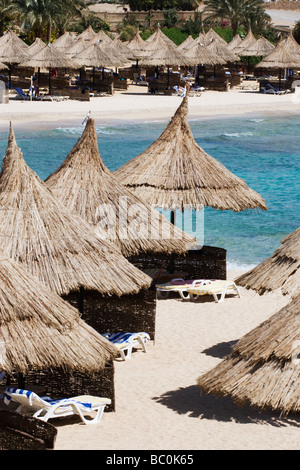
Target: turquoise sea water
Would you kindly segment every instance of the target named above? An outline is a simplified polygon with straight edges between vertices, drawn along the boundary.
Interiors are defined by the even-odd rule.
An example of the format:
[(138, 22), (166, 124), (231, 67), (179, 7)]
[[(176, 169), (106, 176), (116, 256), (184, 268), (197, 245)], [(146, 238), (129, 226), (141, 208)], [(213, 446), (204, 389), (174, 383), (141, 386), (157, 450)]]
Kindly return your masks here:
[[(279, 245), (282, 238), (296, 229), (300, 224), (300, 116), (254, 118), (245, 116), (224, 119), (220, 118), (189, 121), (195, 139), (206, 152), (217, 159), (236, 175), (244, 179), (251, 188), (260, 193), (267, 203), (268, 211), (249, 210), (237, 213), (206, 208), (204, 212), (204, 244), (221, 247), (227, 250), (228, 266), (234, 268), (247, 268), (257, 264), (272, 254)], [(60, 127), (49, 130), (15, 130), (17, 142), (29, 166), (43, 179), (49, 175), (60, 165), (81, 135), (83, 128), (79, 123), (71, 127)], [(113, 171), (132, 158), (145, 150), (161, 133), (167, 125), (167, 121), (97, 125), (99, 150), (106, 166)], [(8, 131), (0, 133), (0, 161), (2, 161), (7, 144)]]

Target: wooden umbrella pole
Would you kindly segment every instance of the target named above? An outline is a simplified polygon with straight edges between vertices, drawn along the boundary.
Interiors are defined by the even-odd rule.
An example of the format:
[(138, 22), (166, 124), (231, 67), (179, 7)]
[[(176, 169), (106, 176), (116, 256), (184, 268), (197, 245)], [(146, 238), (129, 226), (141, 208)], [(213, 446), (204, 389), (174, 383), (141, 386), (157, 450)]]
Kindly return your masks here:
[(52, 70), (53, 69), (49, 68), (49, 85), (48, 83), (49, 87), (49, 95), (51, 95), (51, 72)]
[(80, 287), (78, 294), (78, 309), (80, 313), (83, 313), (84, 307), (84, 291), (83, 287)]
[[(175, 269), (174, 253), (173, 252), (170, 256), (169, 271), (170, 273), (174, 273)], [(175, 225), (175, 211), (173, 210), (171, 210), (170, 215), (170, 220), (171, 224)]]

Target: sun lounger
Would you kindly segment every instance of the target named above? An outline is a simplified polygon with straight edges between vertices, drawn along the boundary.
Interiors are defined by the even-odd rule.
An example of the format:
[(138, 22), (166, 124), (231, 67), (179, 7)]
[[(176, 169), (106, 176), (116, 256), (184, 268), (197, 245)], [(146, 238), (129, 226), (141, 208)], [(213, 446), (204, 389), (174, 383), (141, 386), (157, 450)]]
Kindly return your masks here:
[[(8, 406), (12, 401), (20, 404), (16, 411), (16, 412), (33, 415), (33, 417), (40, 419), (45, 422), (52, 418), (64, 417), (74, 415), (79, 415), (82, 421), (86, 424), (98, 423), (101, 419), (105, 406), (112, 403), (110, 399), (86, 395), (79, 396), (57, 400), (53, 400), (48, 397), (40, 397), (34, 392), (22, 389), (10, 388), (5, 389), (4, 401)], [(84, 416), (89, 415), (96, 412), (96, 417), (89, 419)]]
[(104, 337), (113, 343), (118, 350), (123, 361), (127, 360), (131, 358), (132, 349), (138, 346), (142, 346), (143, 351), (147, 353), (147, 348), (146, 344), (150, 341), (150, 337), (148, 333), (145, 332), (133, 333), (117, 332), (119, 333), (107, 333), (103, 334)]
[[(187, 289), (191, 297), (191, 299), (195, 299), (203, 295), (212, 295), (215, 301), (219, 303), (224, 301), (225, 295), (232, 294), (238, 295), (239, 299), (241, 296), (240, 291), (237, 285), (232, 281), (221, 280), (217, 280), (207, 285), (197, 286)], [(220, 298), (217, 296), (220, 295)]]
[(269, 83), (263, 89), (264, 94), (273, 94), (280, 95), (290, 93), (290, 91), (289, 89), (279, 90), (274, 87), (274, 86)]
[(181, 278), (176, 278), (178, 279), (173, 279), (169, 282), (164, 284), (157, 284), (156, 286), (157, 298), (167, 298), (170, 292), (175, 292), (179, 293), (180, 297), (183, 299), (190, 299), (190, 294), (188, 289), (203, 285), (210, 284), (215, 280), (204, 279), (190, 280), (185, 280)]

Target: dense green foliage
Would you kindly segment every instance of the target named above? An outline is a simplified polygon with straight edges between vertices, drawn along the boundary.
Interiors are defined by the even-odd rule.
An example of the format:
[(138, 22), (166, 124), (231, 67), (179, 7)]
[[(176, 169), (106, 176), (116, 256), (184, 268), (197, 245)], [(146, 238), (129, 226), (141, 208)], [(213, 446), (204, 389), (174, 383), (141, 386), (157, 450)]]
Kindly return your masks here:
[(260, 34), (270, 25), (270, 17), (264, 12), (265, 4), (263, 0), (205, 0), (205, 12), (209, 15), (208, 19), (216, 19), (219, 21), (226, 20), (233, 31), (233, 35), (236, 34), (239, 27), (244, 27), (247, 31), (251, 25), (251, 27), (254, 34)]

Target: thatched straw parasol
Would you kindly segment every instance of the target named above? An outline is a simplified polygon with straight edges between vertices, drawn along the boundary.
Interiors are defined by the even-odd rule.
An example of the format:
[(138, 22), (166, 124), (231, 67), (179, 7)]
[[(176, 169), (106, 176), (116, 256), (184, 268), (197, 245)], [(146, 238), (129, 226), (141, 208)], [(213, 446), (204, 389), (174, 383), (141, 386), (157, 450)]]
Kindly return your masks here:
[(25, 374), (32, 370), (40, 370), (61, 368), (66, 372), (76, 371), (93, 373), (102, 370), (109, 361), (115, 357), (114, 347), (92, 328), (81, 319), (77, 310), (41, 283), (23, 268), (19, 263), (7, 258), (1, 252), (0, 259), (0, 294), (1, 298), (0, 307), (0, 370), (10, 373), (14, 371)]
[(111, 46), (101, 43), (97, 43), (90, 45), (80, 52), (73, 56), (75, 61), (78, 63), (80, 67), (97, 67), (101, 68), (106, 67), (119, 67), (124, 66), (128, 63), (128, 59), (120, 54), (111, 53)]
[(260, 294), (278, 289), (284, 294), (294, 295), (300, 292), (300, 227), (282, 240), (281, 245), (274, 253), (274, 254), (253, 269), (239, 277), (236, 281), (238, 284), (248, 289), (253, 289)]
[(220, 57), (210, 50), (205, 46), (196, 41), (196, 44), (189, 49), (190, 50), (185, 50), (185, 55), (186, 59), (191, 59), (192, 65), (225, 65), (226, 61), (221, 57)]
[(42, 50), (46, 45), (40, 38), (36, 38), (34, 42), (29, 47), (27, 53), (28, 51), (28, 56), (34, 56)]
[(235, 402), (240, 405), (250, 404), (260, 408), (270, 408), (286, 415), (290, 413), (300, 413), (300, 375), (299, 358), (300, 344), (299, 340), (300, 334), (300, 294), (286, 306), (277, 313), (239, 340), (233, 349), (232, 353), (212, 370), (199, 377), (197, 382), (200, 388), (209, 393), (224, 396), (231, 396)]
[(114, 41), (102, 30), (101, 30), (93, 36), (90, 41), (91, 43), (95, 43), (99, 41), (104, 42), (108, 44), (112, 44)]
[(193, 65), (194, 62), (185, 54), (181, 52), (175, 47), (171, 46), (167, 44), (163, 44), (155, 50), (150, 52), (148, 56), (142, 59), (140, 63), (143, 66), (156, 66), (161, 65), (169, 67), (172, 66), (186, 66)]
[(213, 39), (210, 42), (206, 47), (209, 51), (213, 52), (216, 56), (220, 57), (226, 62), (235, 62), (239, 60), (239, 57), (231, 51), (228, 50), (227, 45), (224, 45), (221, 41)]
[(69, 32), (65, 32), (65, 33), (56, 39), (52, 44), (57, 48), (63, 52), (65, 52), (67, 51), (76, 43), (77, 39), (76, 37), (72, 36)]
[(167, 36), (161, 31), (160, 25), (157, 25), (157, 27), (154, 33), (145, 41), (147, 45), (147, 49), (150, 50), (156, 50), (157, 44), (167, 43), (168, 44), (172, 46), (172, 45), (176, 47), (175, 43)]
[(204, 151), (195, 141), (188, 122), (188, 99), (186, 95), (169, 124), (158, 139), (140, 155), (134, 158), (114, 172), (118, 179), (139, 197), (152, 205), (174, 210), (179, 209), (183, 211), (186, 205), (196, 210), (198, 206), (208, 206), (224, 210), (231, 209), (237, 212), (245, 209), (256, 208), (267, 209), (264, 201), (261, 196), (247, 186), (243, 180), (234, 175), (220, 163)]
[(231, 50), (236, 54), (240, 56), (242, 56), (244, 55), (243, 51), (253, 46), (257, 40), (253, 34), (251, 28), (252, 27), (250, 27), (246, 36), (239, 45)]
[(227, 48), (230, 50), (232, 50), (241, 45), (241, 44), (243, 40), (238, 33), (233, 37), (233, 39), (227, 44)]
[(139, 32), (138, 29), (134, 37), (128, 42), (127, 47), (135, 54), (135, 58), (139, 59), (144, 57), (148, 55), (147, 49), (146, 48), (146, 44), (147, 44), (142, 38)]
[[(26, 50), (18, 42), (13, 35), (7, 33), (7, 37), (6, 41), (0, 44), (0, 62), (1, 62), (8, 66), (9, 72), (9, 85), (11, 88), (11, 73), (13, 66), (25, 60), (28, 55)], [(19, 38), (16, 36), (18, 40)]]
[(209, 45), (210, 42), (215, 41), (219, 42), (220, 43), (224, 45), (222, 46), (227, 46), (228, 43), (218, 34), (217, 34), (211, 27), (207, 33), (206, 33), (204, 37), (205, 39), (205, 45)]
[(185, 52), (185, 51), (190, 49), (191, 47), (195, 45), (195, 39), (190, 35), (176, 48), (181, 52)]
[(43, 48), (34, 56), (30, 56), (20, 64), (20, 66), (38, 68), (44, 68), (49, 69), (49, 94), (51, 94), (51, 72), (52, 68), (58, 69), (61, 68), (78, 69), (79, 65), (73, 60), (68, 58), (67, 56), (54, 46), (50, 44)]
[(12, 41), (13, 43), (18, 45), (19, 47), (25, 51), (27, 50), (29, 46), (16, 34), (12, 31), (8, 30), (9, 31), (5, 31), (2, 37), (0, 37), (0, 44), (1, 46), (8, 41)]
[[(96, 233), (101, 231), (103, 237), (112, 240), (118, 245), (125, 256), (130, 256), (142, 252), (183, 253), (196, 244), (196, 240), (170, 224), (165, 217), (132, 194), (125, 186), (121, 185), (117, 179), (106, 167), (101, 158), (98, 147), (96, 130), (94, 120), (89, 117), (84, 132), (61, 166), (51, 175), (47, 178), (46, 183), (48, 187), (57, 199), (67, 207), (70, 212), (75, 212), (95, 228)], [(111, 216), (110, 223), (115, 216), (115, 225), (109, 232), (107, 213), (109, 207)], [(100, 223), (106, 219), (105, 226), (101, 228)]]
[(31, 170), (25, 162), (21, 151), (17, 145), (12, 127), (0, 175), (0, 218), (1, 224), (0, 247), (10, 258), (21, 263), (25, 268), (53, 291), (61, 295), (81, 289), (97, 291), (104, 295), (120, 295), (137, 292), (150, 285), (151, 279), (133, 266), (124, 258), (114, 244), (96, 237), (90, 225), (74, 213), (70, 213), (53, 195), (42, 180)]
[(243, 56), (250, 56), (257, 57), (262, 56), (262, 57), (267, 55), (272, 51), (275, 49), (275, 45), (274, 45), (264, 37), (262, 35), (253, 45), (243, 50)]
[(279, 70), (279, 90), (281, 87), (281, 79), (282, 69), (291, 68), (300, 68), (300, 54), (295, 51), (296, 50), (291, 50), (291, 42), (287, 42), (285, 39), (281, 39), (273, 50), (263, 59), (255, 66), (256, 68), (277, 69)]
[(93, 38), (96, 34), (92, 27), (89, 25), (82, 33), (77, 36), (78, 39), (83, 39), (89, 41)]

